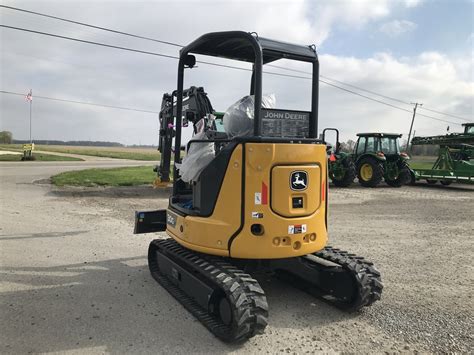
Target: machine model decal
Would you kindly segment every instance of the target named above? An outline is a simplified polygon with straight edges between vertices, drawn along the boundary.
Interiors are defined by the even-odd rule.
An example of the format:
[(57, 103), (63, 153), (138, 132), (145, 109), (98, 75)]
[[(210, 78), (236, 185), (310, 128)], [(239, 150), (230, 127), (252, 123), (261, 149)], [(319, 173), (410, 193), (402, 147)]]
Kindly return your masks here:
[(306, 189), (308, 185), (308, 175), (306, 171), (295, 171), (291, 173), (290, 178), (290, 188), (293, 190), (297, 191), (301, 191)]
[(289, 110), (272, 109), (262, 108), (262, 129), (264, 136), (271, 137), (294, 137), (296, 138), (309, 137), (309, 128), (310, 112)]
[(261, 212), (252, 212), (252, 218), (260, 219), (263, 218), (263, 213)]
[(168, 211), (167, 214), (167, 224), (173, 227), (173, 228), (177, 226), (176, 225), (177, 217), (173, 214)]
[(306, 224), (302, 224), (300, 225), (289, 225), (288, 228), (288, 234), (297, 234), (306, 233), (307, 229), (307, 225)]

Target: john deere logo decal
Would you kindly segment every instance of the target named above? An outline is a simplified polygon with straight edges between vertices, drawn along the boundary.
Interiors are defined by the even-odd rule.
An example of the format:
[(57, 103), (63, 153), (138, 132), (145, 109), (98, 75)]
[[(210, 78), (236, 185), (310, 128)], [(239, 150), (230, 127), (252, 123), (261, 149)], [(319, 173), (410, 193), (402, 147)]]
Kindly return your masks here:
[(291, 173), (290, 180), (290, 187), (292, 190), (301, 191), (306, 189), (308, 185), (308, 176), (306, 171), (295, 171)]

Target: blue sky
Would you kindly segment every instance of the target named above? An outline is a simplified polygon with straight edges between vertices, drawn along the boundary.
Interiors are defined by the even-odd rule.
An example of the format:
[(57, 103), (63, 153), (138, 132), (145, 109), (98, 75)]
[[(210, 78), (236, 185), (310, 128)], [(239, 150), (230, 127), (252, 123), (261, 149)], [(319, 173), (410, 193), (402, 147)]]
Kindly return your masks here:
[[(378, 52), (389, 52), (397, 56), (410, 56), (429, 51), (438, 51), (448, 54), (466, 53), (472, 50), (470, 39), (473, 32), (473, 2), (457, 0), (422, 1), (418, 6), (413, 7), (395, 6), (389, 16), (367, 24), (359, 28), (349, 28), (345, 26), (336, 26), (330, 36), (324, 43), (321, 52), (345, 56), (353, 56), (361, 58), (367, 58)], [(395, 36), (390, 36), (380, 30), (382, 25), (393, 20), (408, 21), (415, 24), (416, 28)]]

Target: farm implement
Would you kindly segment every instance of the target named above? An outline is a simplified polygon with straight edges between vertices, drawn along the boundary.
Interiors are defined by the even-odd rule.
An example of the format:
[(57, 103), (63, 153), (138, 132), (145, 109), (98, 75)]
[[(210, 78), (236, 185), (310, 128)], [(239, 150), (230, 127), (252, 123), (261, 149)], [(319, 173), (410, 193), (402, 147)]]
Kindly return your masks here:
[(444, 135), (421, 137), (414, 137), (411, 142), (412, 146), (425, 145), (439, 145), (438, 157), (430, 169), (414, 169), (414, 177), (416, 181), (425, 180), (430, 184), (435, 184), (439, 181), (442, 185), (449, 185), (454, 182), (459, 183), (474, 184), (474, 123), (465, 123), (463, 133), (453, 133)]

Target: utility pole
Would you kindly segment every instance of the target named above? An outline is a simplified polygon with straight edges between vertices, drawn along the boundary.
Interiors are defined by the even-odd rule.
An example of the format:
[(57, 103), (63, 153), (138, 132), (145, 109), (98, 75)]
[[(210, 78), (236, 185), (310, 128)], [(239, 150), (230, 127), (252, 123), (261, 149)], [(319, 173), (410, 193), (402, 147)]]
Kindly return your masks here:
[(410, 142), (411, 134), (414, 122), (415, 117), (416, 115), (416, 111), (418, 106), (422, 106), (424, 104), (420, 103), (410, 103), (415, 105), (413, 110), (413, 114), (410, 128), (408, 138), (406, 147), (406, 151), (408, 152), (410, 144)]

